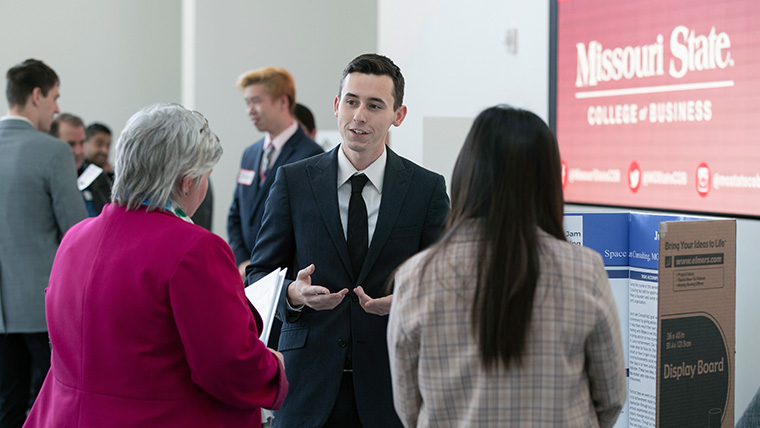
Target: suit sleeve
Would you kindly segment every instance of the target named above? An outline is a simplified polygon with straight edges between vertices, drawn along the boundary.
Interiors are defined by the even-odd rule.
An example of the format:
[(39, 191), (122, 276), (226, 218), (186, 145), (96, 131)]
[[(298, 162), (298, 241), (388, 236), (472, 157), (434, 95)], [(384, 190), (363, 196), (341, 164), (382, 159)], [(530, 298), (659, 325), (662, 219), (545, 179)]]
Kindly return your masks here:
[(67, 146), (61, 146), (52, 160), (52, 164), (49, 169), (49, 179), (48, 183), (52, 204), (54, 214), (61, 234), (61, 236), (72, 226), (87, 217), (87, 213), (82, 195), (77, 186), (76, 168), (72, 152)]
[(239, 200), (239, 190), (240, 184), (236, 184), (231, 205), (228, 213), (226, 226), (229, 244), (233, 251), (236, 265), (237, 265), (249, 259), (251, 255), (246, 250), (241, 227), (241, 222)]
[(428, 209), (421, 240), (421, 250), (425, 249), (437, 241), (440, 237), (444, 229), (446, 220), (450, 207), (450, 203), (449, 198), (446, 192), (445, 181), (444, 177), (437, 174), (433, 192)]
[(625, 369), (619, 321), (616, 307), (610, 286), (600, 257), (596, 262), (595, 271), (595, 296), (597, 314), (595, 326), (587, 340), (585, 348), (587, 359), (586, 369), (588, 374), (591, 396), (600, 427), (612, 427), (624, 405), (626, 393)]
[(211, 234), (204, 234), (187, 251), (177, 266), (170, 282), (170, 296), (172, 311), (185, 351), (191, 378), (198, 386), (222, 402), (234, 407), (246, 409), (258, 407), (278, 409), (285, 397), (288, 387), (283, 367), (276, 358), (259, 339), (254, 317), (246, 301), (242, 281), (234, 265), (231, 251), (221, 239)]
[[(261, 227), (251, 257), (251, 263), (246, 269), (247, 284), (251, 284), (277, 268), (292, 267), (295, 247), (295, 241), (287, 180), (286, 168), (279, 168), (267, 198)], [(286, 280), (277, 310), (277, 315), (280, 320), (288, 320), (285, 302), (288, 285), (293, 281)], [(290, 272), (288, 276), (295, 276), (297, 272)]]
[(194, 223), (197, 224), (205, 229), (210, 231), (212, 230), (213, 216), (213, 187), (211, 182), (209, 179), (207, 192), (203, 200), (193, 216), (191, 217)]

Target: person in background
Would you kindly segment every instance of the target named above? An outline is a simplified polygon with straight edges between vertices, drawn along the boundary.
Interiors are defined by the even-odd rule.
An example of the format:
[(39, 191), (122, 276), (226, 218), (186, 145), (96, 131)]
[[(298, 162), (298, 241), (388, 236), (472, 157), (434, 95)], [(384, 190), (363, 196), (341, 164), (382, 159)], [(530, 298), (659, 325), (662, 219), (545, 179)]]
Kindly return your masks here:
[(385, 288), (387, 280), (400, 263), (437, 240), (443, 228), (449, 202), (443, 177), (395, 154), (384, 142), (391, 126), (401, 126), (408, 108), (403, 104), (404, 79), (400, 69), (387, 57), (375, 54), (364, 54), (352, 60), (344, 69), (334, 107), (342, 143), (332, 151), (279, 168), (267, 201), (263, 223), (248, 268), (248, 282), (252, 283), (279, 266), (298, 273), (295, 281), (286, 280), (278, 306), (278, 316), (283, 322), (279, 343), (293, 387), (281, 409), (275, 413), (274, 427), (343, 427), (390, 428), (402, 426), (393, 408), (386, 340), (387, 315), (393, 298)]
[(89, 124), (85, 130), (85, 141), (84, 145), (85, 151), (85, 160), (98, 166), (108, 175), (108, 177), (113, 182), (113, 166), (109, 161), (110, 148), (112, 140), (112, 134), (109, 127), (101, 123), (95, 123)]
[(265, 137), (246, 148), (242, 156), (237, 182), (227, 220), (227, 231), (229, 243), (232, 248), (242, 277), (250, 260), (252, 250), (259, 230), (266, 200), (278, 167), (299, 160), (321, 153), (323, 149), (304, 133), (293, 116), (296, 103), (295, 83), (291, 75), (287, 70), (276, 67), (267, 67), (243, 73), (239, 78), (237, 85), (243, 94), (248, 116), (259, 131), (265, 133)]
[(21, 427), (28, 411), (41, 386), (50, 365), (50, 350), (45, 317), (44, 294), (56, 250), (64, 233), (88, 214), (76, 185), (76, 168), (71, 150), (59, 140), (47, 134), (54, 116), (58, 111), (59, 79), (55, 71), (41, 61), (30, 59), (7, 70), (6, 95), (10, 114), (0, 119), (0, 427)]
[(80, 222), (66, 234), (57, 253), (45, 299), (52, 349), (52, 366), (25, 427), (83, 426), (94, 427), (253, 427), (260, 423), (260, 407), (278, 408), (286, 394), (288, 386), (280, 353), (267, 348), (258, 338), (262, 323), (258, 313), (248, 304), (232, 252), (221, 238), (192, 223), (190, 217), (204, 198), (209, 174), (223, 153), (221, 145), (203, 115), (172, 104), (147, 107), (130, 117), (116, 145), (113, 202), (105, 207), (100, 216)]
[(213, 217), (213, 192), (211, 180), (209, 177), (208, 189), (205, 197), (193, 216), (191, 216), (194, 223), (209, 231), (212, 231)]
[(487, 109), (476, 118), (456, 162), (452, 179), (452, 205), (444, 237), (429, 249), (405, 262), (395, 275), (395, 291), (388, 328), (388, 346), (396, 411), (406, 427), (494, 427), (527, 426), (576, 427), (613, 427), (626, 398), (626, 384), (620, 328), (616, 307), (601, 257), (595, 251), (566, 242), (563, 230), (563, 201), (559, 152), (555, 136), (540, 118), (528, 111), (499, 106)]
[(93, 217), (99, 215), (103, 208), (110, 200), (112, 181), (99, 166), (92, 164), (86, 157), (86, 134), (83, 121), (80, 117), (67, 113), (60, 113), (52, 122), (49, 133), (53, 136), (69, 144), (74, 155), (78, 175), (77, 184), (80, 190), (88, 212), (88, 216)]
[(316, 127), (315, 119), (310, 109), (304, 105), (300, 103), (296, 103), (294, 114), (296, 119), (301, 127), (308, 137), (315, 141), (316, 141), (317, 130)]
[(49, 134), (61, 140), (69, 145), (74, 156), (76, 168), (79, 170), (82, 166), (85, 159), (85, 150), (84, 146), (85, 138), (85, 134), (84, 123), (80, 117), (67, 113), (59, 113), (50, 124)]

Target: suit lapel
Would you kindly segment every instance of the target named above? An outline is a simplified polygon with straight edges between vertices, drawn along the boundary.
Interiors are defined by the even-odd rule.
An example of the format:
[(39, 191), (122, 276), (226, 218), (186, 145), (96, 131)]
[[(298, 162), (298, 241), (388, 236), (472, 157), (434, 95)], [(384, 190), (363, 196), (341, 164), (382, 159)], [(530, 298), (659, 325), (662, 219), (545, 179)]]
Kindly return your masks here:
[(294, 155), (296, 144), (296, 140), (299, 139), (302, 132), (299, 128), (293, 136), (284, 144), (282, 149), (275, 162), (271, 167), (269, 175), (264, 183), (260, 183), (260, 173), (259, 169), (263, 151), (263, 143), (258, 149), (255, 163), (256, 169), (256, 174), (255, 183), (257, 187), (257, 193), (255, 198), (254, 207), (261, 207), (262, 209), (270, 188), (275, 178), (277, 168), (283, 165), (290, 163), (290, 158)]
[[(290, 159), (293, 155), (297, 144), (297, 140), (300, 140), (301, 136), (303, 132), (299, 127), (297, 130), (288, 140), (283, 146), (281, 151), (276, 160), (274, 165), (272, 165), (272, 171), (276, 171), (277, 168), (283, 165), (290, 163)], [(275, 179), (272, 175), (271, 179)]]
[[(263, 140), (261, 140), (261, 144), (255, 144), (251, 153), (252, 158), (251, 167), (254, 173), (254, 177), (253, 181), (247, 190), (253, 196), (249, 198), (249, 204), (248, 208), (250, 213), (254, 213), (261, 204), (261, 196), (263, 192), (260, 191), (260, 182), (259, 171), (262, 154), (263, 144)], [(251, 215), (250, 219), (252, 222), (255, 216)]]
[(377, 222), (371, 243), (363, 266), (358, 279), (359, 284), (363, 281), (377, 260), (395, 224), (407, 194), (413, 171), (411, 168), (405, 168), (399, 156), (386, 147), (387, 157), (381, 202)]
[(350, 275), (353, 275), (349, 253), (341, 222), (337, 196), (337, 176), (338, 172), (337, 159), (337, 151), (341, 146), (337, 146), (316, 164), (307, 166), (307, 173), (311, 186), (314, 199), (331, 238), (340, 258)]
[(255, 144), (252, 155), (253, 159), (252, 160), (252, 166), (255, 176), (254, 183), (258, 184), (259, 171), (262, 154), (263, 148), (263, 139), (260, 144)]

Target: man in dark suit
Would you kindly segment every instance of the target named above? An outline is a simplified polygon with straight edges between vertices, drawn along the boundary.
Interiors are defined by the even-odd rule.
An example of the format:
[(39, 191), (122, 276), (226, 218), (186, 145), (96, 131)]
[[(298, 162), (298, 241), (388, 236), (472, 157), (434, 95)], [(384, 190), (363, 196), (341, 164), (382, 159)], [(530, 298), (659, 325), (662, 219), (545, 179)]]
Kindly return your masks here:
[(110, 149), (112, 140), (112, 133), (110, 128), (102, 123), (95, 122), (87, 126), (85, 130), (85, 141), (84, 145), (86, 162), (92, 163), (101, 168), (111, 182), (114, 180), (114, 175), (113, 166), (109, 160)]
[(229, 243), (233, 250), (235, 258), (242, 275), (249, 262), (256, 237), (259, 231), (267, 195), (274, 179), (274, 172), (280, 166), (324, 152), (320, 146), (304, 134), (293, 117), (296, 102), (294, 81), (290, 73), (282, 68), (268, 67), (251, 71), (240, 76), (237, 87), (243, 92), (248, 115), (258, 130), (265, 133), (265, 137), (244, 150), (232, 203), (228, 214), (227, 229)]
[(30, 59), (8, 70), (6, 92), (10, 114), (0, 119), (0, 427), (21, 427), (49, 369), (51, 355), (45, 315), (45, 291), (56, 251), (63, 235), (70, 227), (86, 217), (85, 207), (76, 185), (76, 169), (72, 151), (58, 139), (46, 134), (58, 110), (59, 82), (57, 74), (41, 61)]
[(387, 316), (392, 299), (386, 284), (393, 270), (403, 261), (431, 244), (440, 236), (449, 205), (443, 176), (427, 170), (395, 154), (385, 143), (390, 126), (400, 126), (408, 112), (403, 103), (404, 80), (399, 68), (388, 58), (373, 53), (356, 57), (344, 70), (339, 93), (334, 102), (334, 109), (343, 143), (330, 152), (280, 168), (268, 198), (262, 225), (248, 270), (250, 283), (280, 266), (298, 273), (295, 281), (286, 281), (277, 314), (283, 321), (279, 342), (291, 388), (282, 408), (275, 414), (274, 427), (400, 427), (401, 423), (394, 412), (386, 339)]
[(60, 113), (51, 124), (49, 133), (69, 145), (74, 155), (78, 174), (77, 185), (81, 192), (89, 216), (93, 217), (99, 215), (105, 205), (110, 203), (112, 182), (106, 172), (99, 166), (87, 160), (85, 147), (86, 133), (83, 120), (78, 116), (67, 113)]

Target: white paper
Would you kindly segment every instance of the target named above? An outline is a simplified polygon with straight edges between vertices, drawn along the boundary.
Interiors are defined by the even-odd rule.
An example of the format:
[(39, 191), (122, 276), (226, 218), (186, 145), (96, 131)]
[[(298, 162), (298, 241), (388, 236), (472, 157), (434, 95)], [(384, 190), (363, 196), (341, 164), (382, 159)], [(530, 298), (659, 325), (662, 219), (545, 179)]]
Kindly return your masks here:
[(102, 173), (103, 169), (94, 164), (89, 164), (88, 166), (82, 173), (77, 180), (78, 189), (81, 191), (85, 189)]
[(263, 327), (260, 333), (260, 340), (266, 344), (268, 342), (282, 287), (284, 283), (287, 268), (278, 268), (259, 280), (245, 288), (245, 294), (248, 299), (261, 316), (263, 323)]
[(637, 428), (656, 426), (657, 383), (658, 290), (659, 286), (658, 279), (644, 279), (648, 278), (658, 278), (658, 270), (634, 268), (631, 272), (640, 272), (648, 275), (641, 275), (642, 279), (634, 279), (632, 274), (629, 289), (630, 296), (629, 311), (629, 356), (630, 366), (629, 389), (629, 427)]

